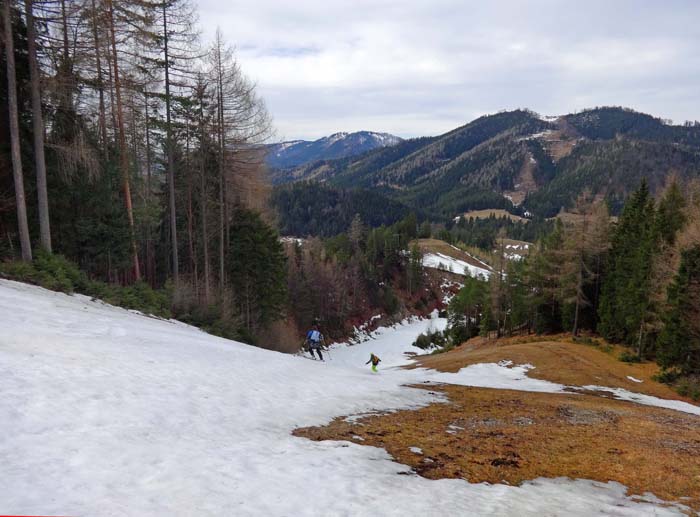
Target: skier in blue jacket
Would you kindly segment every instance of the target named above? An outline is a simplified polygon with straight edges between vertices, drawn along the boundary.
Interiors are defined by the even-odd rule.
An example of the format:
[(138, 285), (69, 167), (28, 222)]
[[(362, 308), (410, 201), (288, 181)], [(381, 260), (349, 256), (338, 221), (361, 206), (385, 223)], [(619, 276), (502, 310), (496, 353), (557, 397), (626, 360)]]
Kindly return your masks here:
[(319, 329), (318, 324), (314, 324), (312, 329), (307, 332), (306, 339), (306, 343), (310, 352), (311, 356), (315, 359), (314, 352), (315, 350), (318, 355), (319, 360), (323, 361), (323, 357), (321, 352), (321, 348), (324, 343), (324, 338)]

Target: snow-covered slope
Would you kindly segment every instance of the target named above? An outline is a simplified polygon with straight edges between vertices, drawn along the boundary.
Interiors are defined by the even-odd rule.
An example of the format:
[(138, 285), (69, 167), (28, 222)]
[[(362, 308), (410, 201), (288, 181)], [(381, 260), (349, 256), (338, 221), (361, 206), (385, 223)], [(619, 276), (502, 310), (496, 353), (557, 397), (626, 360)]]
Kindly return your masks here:
[[(379, 338), (351, 347), (335, 346), (327, 363), (276, 353), (213, 337), (184, 324), (147, 317), (77, 296), (70, 296), (0, 279), (0, 512), (13, 514), (142, 516), (153, 515), (317, 516), (358, 515), (677, 515), (679, 510), (626, 498), (623, 485), (579, 480), (535, 480), (519, 487), (470, 483), (459, 480), (432, 481), (410, 474), (408, 468), (394, 462), (384, 450), (343, 442), (313, 442), (290, 434), (295, 427), (325, 423), (336, 416), (422, 405), (434, 400), (428, 392), (402, 386), (435, 378), (450, 383), (449, 373), (386, 368), (403, 360), (400, 352), (409, 348), (413, 339), (430, 325), (443, 326), (443, 320), (415, 321), (380, 332)], [(363, 364), (371, 351), (385, 358), (380, 374), (372, 374)], [(507, 385), (527, 389), (527, 377), (510, 378)], [(497, 368), (489, 369), (488, 385), (499, 385)]]
[(467, 275), (484, 279), (488, 279), (491, 273), (489, 270), (470, 264), (465, 261), (451, 257), (442, 253), (436, 252), (434, 253), (425, 253), (423, 257), (422, 266), (447, 271), (461, 275)]

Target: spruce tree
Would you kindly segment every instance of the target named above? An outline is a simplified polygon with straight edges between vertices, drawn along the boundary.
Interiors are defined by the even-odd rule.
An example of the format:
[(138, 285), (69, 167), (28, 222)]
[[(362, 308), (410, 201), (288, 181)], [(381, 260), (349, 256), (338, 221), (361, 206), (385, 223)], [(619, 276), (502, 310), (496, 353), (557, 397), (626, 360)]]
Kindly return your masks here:
[(671, 246), (675, 243), (676, 235), (685, 223), (686, 217), (683, 211), (686, 205), (685, 199), (677, 182), (673, 181), (667, 189), (664, 196), (659, 203), (656, 220), (656, 229), (663, 242)]
[(648, 317), (652, 260), (657, 244), (657, 234), (655, 226), (655, 207), (645, 180), (626, 203), (612, 238), (612, 245), (609, 256), (608, 269), (602, 288), (601, 302), (599, 310), (600, 322), (599, 330), (603, 336), (610, 340), (636, 346), (640, 355), (644, 354), (645, 326)]
[(233, 290), (237, 307), (245, 328), (249, 332), (254, 333), (279, 317), (286, 300), (286, 275), (287, 271), (286, 260), (277, 232), (264, 222), (260, 216), (252, 211), (238, 208), (232, 215), (230, 248), (228, 258), (227, 282)]
[(668, 291), (668, 299), (669, 309), (664, 319), (665, 324), (658, 341), (657, 356), (660, 364), (666, 368), (678, 366), (684, 374), (700, 373), (700, 246), (696, 246), (682, 252), (681, 264), (677, 274)]

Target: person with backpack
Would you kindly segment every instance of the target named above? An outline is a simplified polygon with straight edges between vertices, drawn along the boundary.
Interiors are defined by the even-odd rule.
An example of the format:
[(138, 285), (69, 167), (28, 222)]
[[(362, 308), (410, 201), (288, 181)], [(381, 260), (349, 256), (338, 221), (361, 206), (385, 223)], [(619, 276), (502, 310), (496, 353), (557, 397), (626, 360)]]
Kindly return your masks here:
[(371, 362), (372, 364), (371, 368), (373, 372), (377, 373), (377, 367), (381, 359), (377, 356), (371, 352), (370, 357), (370, 359), (364, 364), (368, 364)]
[(318, 354), (318, 358), (322, 361), (324, 360), (321, 352), (321, 348), (324, 342), (324, 338), (319, 329), (319, 325), (315, 323), (312, 328), (312, 329), (307, 332), (306, 339), (306, 343), (308, 347), (310, 353), (313, 359), (315, 359), (314, 350)]

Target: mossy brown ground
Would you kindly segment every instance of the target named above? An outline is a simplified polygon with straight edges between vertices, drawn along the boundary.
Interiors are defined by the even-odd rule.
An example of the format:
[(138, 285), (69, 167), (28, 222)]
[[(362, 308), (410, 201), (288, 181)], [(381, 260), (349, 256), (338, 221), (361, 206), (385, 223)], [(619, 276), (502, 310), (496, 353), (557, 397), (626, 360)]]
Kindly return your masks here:
[[(658, 366), (651, 362), (632, 364), (622, 362), (618, 359), (623, 347), (614, 347), (601, 340), (595, 340), (600, 346), (593, 346), (575, 343), (566, 335), (544, 337), (532, 335), (495, 340), (475, 338), (447, 353), (416, 357), (417, 361), (412, 367), (423, 367), (448, 372), (456, 372), (462, 368), (473, 364), (511, 361), (515, 364), (530, 364), (536, 367), (528, 372), (528, 376), (561, 384), (576, 386), (594, 385), (621, 388), (662, 398), (694, 402), (689, 398), (683, 397), (667, 386), (653, 380), (654, 375), (659, 372)], [(637, 383), (629, 377), (642, 381)]]
[[(517, 484), (540, 477), (566, 477), (619, 482), (627, 486), (631, 495), (650, 492), (667, 501), (678, 501), (700, 511), (700, 417), (676, 411), (615, 400), (591, 394), (537, 393), (446, 385), (415, 387), (443, 392), (450, 402), (433, 404), (424, 408), (368, 417), (351, 421), (339, 417), (327, 426), (299, 429), (293, 434), (315, 440), (344, 440), (385, 448), (397, 461), (412, 466), (418, 474), (431, 479), (463, 478), (469, 481)], [(540, 378), (575, 385), (596, 384), (631, 388), (626, 374), (645, 381), (633, 390), (671, 399), (675, 392), (651, 380), (652, 368), (648, 365), (628, 365), (593, 347), (556, 341), (546, 343), (502, 343), (495, 347), (484, 345), (421, 359), (422, 365), (441, 365), (441, 369), (454, 371), (471, 362), (490, 362), (498, 358), (534, 363)], [(500, 355), (492, 350), (517, 347), (522, 356)], [(411, 447), (422, 448), (422, 454), (411, 452)]]

